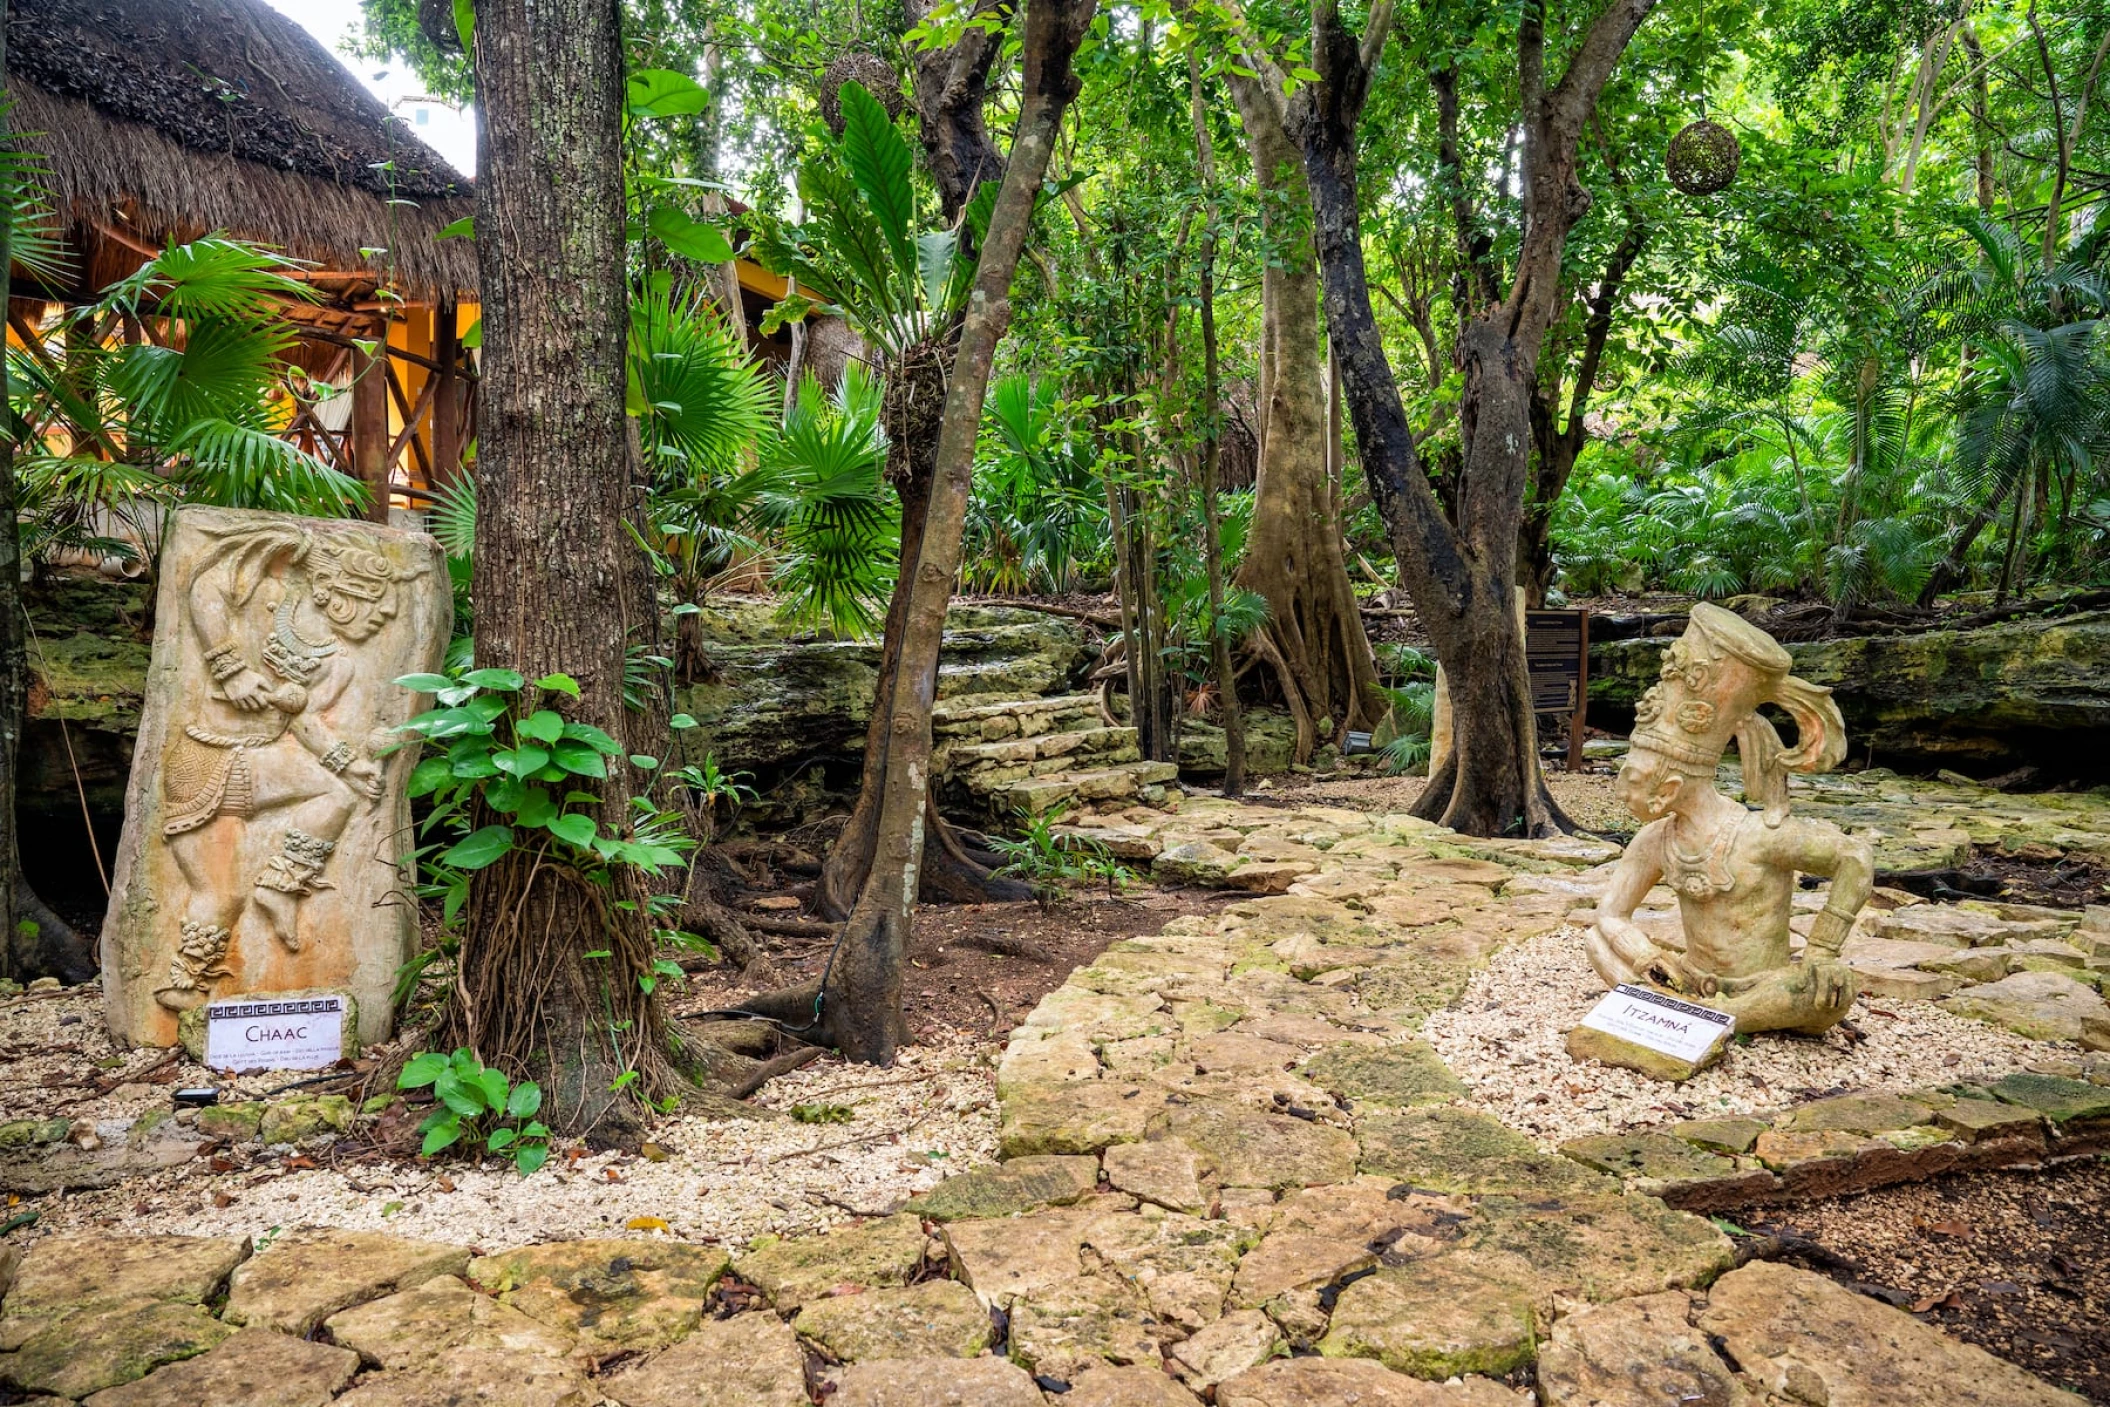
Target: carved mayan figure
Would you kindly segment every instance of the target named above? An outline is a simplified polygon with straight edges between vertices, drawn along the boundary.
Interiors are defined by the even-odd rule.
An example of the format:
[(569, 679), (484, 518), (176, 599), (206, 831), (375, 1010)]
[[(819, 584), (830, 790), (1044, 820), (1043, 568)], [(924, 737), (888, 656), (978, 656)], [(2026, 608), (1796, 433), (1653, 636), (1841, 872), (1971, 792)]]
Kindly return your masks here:
[(184, 509), (164, 553), (154, 656), (104, 957), (113, 1031), (132, 1040), (169, 1043), (177, 1014), (217, 997), (303, 990), (345, 990), (359, 998), (363, 1039), (386, 1029), (386, 985), (376, 981), (406, 957), (410, 923), (395, 863), (407, 820), (392, 731), (417, 702), (392, 679), (438, 665), (451, 607), (437, 546), (429, 537), (363, 525), (221, 510)]
[[(1659, 682), (1644, 695), (1617, 787), (1622, 801), (1643, 826), (1620, 859), (1587, 939), (1592, 965), (1607, 984), (1651, 982), (1735, 1015), (1739, 1031), (1823, 1032), (1844, 1017), (1856, 994), (1855, 977), (1839, 956), (1846, 937), (1873, 884), (1870, 847), (1829, 824), (1789, 815), (1788, 773), (1828, 770), (1845, 756), (1844, 722), (1828, 690), (1789, 675), (1790, 656), (1774, 639), (1729, 611), (1703, 603), (1694, 606), (1686, 633), (1667, 651)], [(1684, 937), (1683, 951), (1658, 943), (1633, 922), (1633, 912), (1658, 879), (1677, 893)], [(1800, 962), (1791, 957), (1789, 926), (1798, 871), (1832, 879), (1827, 904), (1816, 918)], [(1720, 758), (1732, 738), (1738, 746), (1750, 808), (1719, 793), (1712, 784)], [(1784, 708), (1796, 724), (1797, 744), (1788, 750), (1758, 707), (1768, 702)]]

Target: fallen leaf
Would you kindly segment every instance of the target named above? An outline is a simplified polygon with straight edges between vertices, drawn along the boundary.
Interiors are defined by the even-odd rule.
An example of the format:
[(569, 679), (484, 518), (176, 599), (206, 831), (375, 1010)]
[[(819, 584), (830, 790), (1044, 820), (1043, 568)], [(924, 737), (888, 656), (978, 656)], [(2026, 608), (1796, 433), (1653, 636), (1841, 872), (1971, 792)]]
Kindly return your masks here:
[(603, 1176), (608, 1183), (623, 1183), (625, 1180), (617, 1169), (613, 1167), (603, 1168)]
[(667, 1221), (656, 1216), (640, 1215), (626, 1221), (626, 1228), (633, 1231), (653, 1231), (668, 1232), (671, 1228)]
[(225, 1173), (233, 1171), (236, 1165), (232, 1160), (223, 1156), (214, 1156), (210, 1161), (209, 1165), (211, 1170), (216, 1173)]
[(437, 1189), (444, 1193), (450, 1193), (456, 1190), (456, 1185), (448, 1176), (442, 1175), (436, 1179)]
[(213, 1201), (216, 1208), (224, 1209), (232, 1205), (234, 1198), (229, 1194), (223, 1191), (214, 1193)]
[(296, 1155), (283, 1160), (282, 1166), (288, 1170), (313, 1170), (319, 1166), (314, 1159), (304, 1155)]
[(825, 1292), (827, 1297), (842, 1297), (862, 1294), (868, 1288), (862, 1284), (845, 1282), (834, 1286)]
[(664, 1148), (654, 1142), (645, 1142), (640, 1147), (639, 1152), (646, 1160), (656, 1163), (668, 1161), (670, 1155)]
[(1934, 1234), (1957, 1239), (1970, 1239), (1974, 1234), (1973, 1229), (1967, 1224), (1955, 1219), (1946, 1219), (1931, 1224), (1926, 1228)]

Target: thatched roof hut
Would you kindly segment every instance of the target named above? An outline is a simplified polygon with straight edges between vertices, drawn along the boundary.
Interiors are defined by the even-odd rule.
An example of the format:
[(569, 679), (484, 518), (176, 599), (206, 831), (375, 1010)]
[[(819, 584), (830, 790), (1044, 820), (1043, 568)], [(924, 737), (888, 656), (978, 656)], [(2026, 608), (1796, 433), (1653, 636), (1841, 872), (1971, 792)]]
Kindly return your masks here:
[(8, 0), (8, 76), (18, 140), (47, 157), (46, 178), (67, 217), (85, 294), (136, 267), (138, 254), (217, 230), (268, 245), (364, 283), (388, 282), (413, 300), (474, 299), (477, 265), (470, 240), (435, 240), (439, 230), (474, 209), (469, 182), (421, 142), (303, 29), (259, 0)]

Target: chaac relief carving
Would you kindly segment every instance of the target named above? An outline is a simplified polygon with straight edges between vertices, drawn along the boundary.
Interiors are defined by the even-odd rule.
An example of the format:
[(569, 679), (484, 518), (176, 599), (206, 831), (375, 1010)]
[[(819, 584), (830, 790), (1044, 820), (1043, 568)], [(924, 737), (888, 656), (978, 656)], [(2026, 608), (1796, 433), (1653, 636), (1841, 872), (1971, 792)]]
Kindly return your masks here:
[(441, 550), (429, 536), (356, 523), (207, 508), (183, 508), (164, 547), (152, 663), (102, 952), (107, 1005), (112, 1032), (136, 1043), (173, 1044), (180, 1013), (216, 999), (293, 991), (345, 991), (357, 998), (362, 1043), (386, 1038), (393, 973), (409, 954), (417, 929), (403, 861), (410, 847), (406, 762), (393, 754), (394, 730), (423, 702), (392, 680), (440, 667), (450, 627), (451, 598)]

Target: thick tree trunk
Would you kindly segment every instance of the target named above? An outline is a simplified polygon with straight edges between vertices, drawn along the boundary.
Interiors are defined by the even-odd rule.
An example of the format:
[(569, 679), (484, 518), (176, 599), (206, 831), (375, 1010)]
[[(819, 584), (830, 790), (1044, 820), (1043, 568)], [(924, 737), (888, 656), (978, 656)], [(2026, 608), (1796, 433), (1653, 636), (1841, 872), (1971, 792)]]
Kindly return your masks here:
[(1215, 192), (1216, 174), (1213, 143), (1208, 128), (1198, 59), (1191, 47), (1187, 55), (1190, 101), (1206, 215), (1200, 242), (1198, 302), (1204, 373), (1203, 401), (1204, 435), (1200, 456), (1200, 489), (1211, 626), (1211, 659), (1226, 747), (1226, 768), (1222, 784), (1223, 795), (1237, 797), (1244, 791), (1246, 764), (1243, 720), (1230, 644), (1217, 624), (1223, 612), (1224, 584), (1218, 499), (1222, 429), (1222, 403), (1217, 332), (1214, 318), (1215, 272), (1219, 216)]
[[(1076, 92), (1069, 62), (1090, 21), (1097, 0), (1031, 0), (1026, 10), (1020, 118), (1003, 180), (993, 209), (948, 386), (930, 494), (917, 554), (904, 560), (902, 576), (909, 592), (902, 618), (900, 656), (886, 718), (887, 743), (872, 864), (811, 1005), (810, 1030), (854, 1060), (888, 1063), (908, 1035), (901, 1003), (902, 970), (926, 847), (927, 780), (939, 645), (959, 559), (977, 434), (995, 350), (1011, 316), (1008, 292), (1064, 111)], [(767, 1014), (807, 1011), (808, 988), (749, 1004)]]
[(1338, 741), (1348, 728), (1373, 728), (1384, 715), (1374, 661), (1348, 577), (1334, 484), (1329, 473), (1327, 398), (1318, 317), (1318, 274), (1309, 232), (1310, 197), (1296, 145), (1287, 131), (1282, 90), (1263, 75), (1244, 76), (1228, 65), (1223, 73), (1248, 136), (1261, 203), (1263, 235), (1271, 254), (1263, 270), (1262, 391), (1264, 424), (1252, 527), (1236, 583), (1265, 597), (1270, 608), (1267, 626), (1286, 693), (1294, 691), (1323, 740), (1300, 727), (1295, 760), (1305, 763), (1317, 741)]
[(1314, 0), (1311, 61), (1321, 79), (1297, 90), (1289, 125), (1301, 144), (1315, 211), (1315, 239), (1324, 279), (1329, 331), (1339, 358), (1368, 482), (1391, 536), (1400, 571), (1447, 674), (1455, 722), (1453, 761), (1425, 789), (1415, 811), (1469, 833), (1553, 834), (1565, 822), (1540, 776), (1522, 646), (1512, 607), (1518, 538), (1530, 458), (1530, 401), (1540, 347), (1560, 305), (1561, 258), (1568, 232), (1590, 205), (1575, 176), (1576, 142), (1603, 86), (1654, 0), (1611, 0), (1590, 25), (1557, 85), (1546, 88), (1540, 12), (1526, 6), (1519, 19), (1518, 54), (1524, 232), (1508, 296), (1475, 312), (1461, 331), (1463, 461), (1451, 516), (1431, 489), (1373, 313), (1360, 237), (1356, 135), (1370, 79), (1394, 18), (1391, 0), (1378, 0), (1360, 40), (1343, 27), (1335, 0)]
[[(21, 878), (16, 811), (18, 753), (26, 709), (28, 678), (25, 619), (20, 587), (20, 547), (13, 434), (0, 434), (0, 922), (7, 941), (0, 944), (0, 975), (20, 980), (38, 976), (35, 949), (19, 940), (16, 897)], [(8, 307), (11, 265), (13, 201), (0, 202), (0, 312)], [(5, 358), (0, 358), (0, 408), (12, 404)], [(0, 24), (0, 92), (6, 92), (7, 69), (4, 24)], [(9, 140), (11, 131), (4, 109), (0, 109), (0, 141)]]
[[(633, 474), (624, 411), (627, 288), (619, 123), (624, 79), (617, 0), (483, 0), (474, 41), (480, 122), (478, 244), (485, 338), (474, 587), (478, 665), (517, 669), (530, 679), (565, 671), (582, 686), (576, 705), (556, 694), (543, 702), (620, 737), (625, 734), (622, 691), (627, 625), (644, 618), (631, 541), (622, 522)], [(661, 1006), (637, 981), (651, 969), (650, 934), (639, 911), (616, 907), (626, 897), (589, 882), (523, 835), (520, 848), (476, 876), (466, 914), (455, 1021), (462, 1039), (488, 1063), (543, 1084), (546, 1120), (559, 1131), (615, 1137), (635, 1122), (633, 1097), (661, 1089), (669, 1072)], [(602, 826), (622, 825), (628, 770), (620, 765), (598, 786)]]

